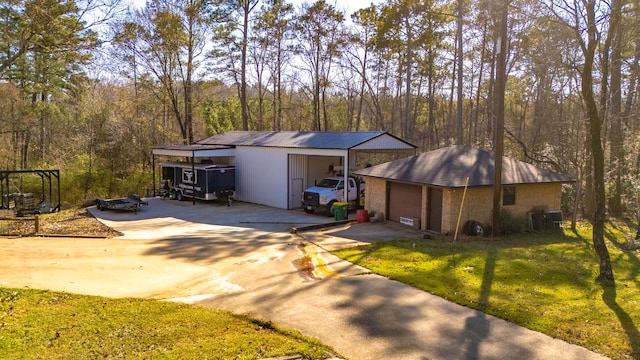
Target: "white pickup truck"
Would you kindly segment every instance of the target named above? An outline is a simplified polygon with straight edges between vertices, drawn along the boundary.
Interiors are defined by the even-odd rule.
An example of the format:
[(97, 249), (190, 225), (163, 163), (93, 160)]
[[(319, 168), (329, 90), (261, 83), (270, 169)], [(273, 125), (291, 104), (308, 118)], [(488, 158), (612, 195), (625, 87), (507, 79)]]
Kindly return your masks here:
[(344, 177), (328, 177), (323, 179), (314, 186), (304, 190), (302, 200), (302, 206), (305, 212), (312, 213), (317, 211), (325, 213), (328, 216), (334, 216), (333, 205), (336, 202), (347, 202), (350, 209), (357, 208), (360, 204), (365, 192), (364, 184), (365, 183), (350, 175), (347, 179), (348, 200), (344, 201)]

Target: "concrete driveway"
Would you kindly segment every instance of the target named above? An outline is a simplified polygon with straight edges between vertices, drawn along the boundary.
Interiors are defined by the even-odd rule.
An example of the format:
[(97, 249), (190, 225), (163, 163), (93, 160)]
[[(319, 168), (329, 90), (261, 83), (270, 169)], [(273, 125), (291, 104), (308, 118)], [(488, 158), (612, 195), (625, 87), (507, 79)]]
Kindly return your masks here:
[[(458, 305), (400, 283), (370, 273), (365, 269), (336, 258), (324, 249), (386, 239), (421, 235), (412, 230), (393, 223), (366, 223), (314, 231), (296, 235), (289, 232), (290, 228), (330, 222), (331, 218), (243, 203), (228, 207), (223, 204), (181, 202), (151, 198), (149, 206), (138, 213), (91, 211), (104, 223), (124, 233), (123, 237), (108, 239), (31, 238), (19, 239), (0, 239), (0, 282), (1, 286), (41, 288), (115, 297), (135, 296), (201, 304), (269, 320), (319, 339), (350, 359), (549, 359), (597, 359), (602, 357), (597, 354)], [(313, 272), (306, 265), (314, 263)]]

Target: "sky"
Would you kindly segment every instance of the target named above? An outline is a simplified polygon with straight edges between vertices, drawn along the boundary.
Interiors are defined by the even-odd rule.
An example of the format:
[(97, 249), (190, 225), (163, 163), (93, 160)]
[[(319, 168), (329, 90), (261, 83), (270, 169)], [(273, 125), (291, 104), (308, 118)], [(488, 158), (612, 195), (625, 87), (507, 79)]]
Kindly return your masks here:
[[(368, 7), (373, 3), (375, 4), (381, 2), (378, 0), (327, 0), (327, 3), (332, 4), (337, 8), (345, 11), (345, 16), (348, 17), (354, 12), (360, 9)], [(307, 0), (287, 0), (295, 5), (294, 6), (298, 7), (304, 2), (313, 3), (313, 1)]]
[[(373, 3), (375, 4), (380, 2), (380, 0), (327, 0), (327, 3), (332, 4), (337, 8), (345, 11), (345, 17), (349, 18), (352, 13), (362, 8), (368, 7)], [(304, 2), (311, 3), (315, 2), (312, 0), (287, 0), (291, 3), (297, 8)], [(141, 7), (145, 4), (146, 0), (129, 0), (137, 7)]]

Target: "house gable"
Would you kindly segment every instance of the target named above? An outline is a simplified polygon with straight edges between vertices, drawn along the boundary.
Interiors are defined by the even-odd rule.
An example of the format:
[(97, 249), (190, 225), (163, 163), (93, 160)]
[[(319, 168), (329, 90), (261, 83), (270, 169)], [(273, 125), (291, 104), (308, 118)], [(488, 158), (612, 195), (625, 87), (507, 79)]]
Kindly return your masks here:
[(252, 147), (272, 147), (318, 149), (338, 149), (342, 150), (361, 149), (405, 149), (412, 150), (416, 147), (383, 131), (355, 132), (316, 132), (294, 131), (232, 131), (216, 135), (196, 142), (202, 145), (243, 146)]

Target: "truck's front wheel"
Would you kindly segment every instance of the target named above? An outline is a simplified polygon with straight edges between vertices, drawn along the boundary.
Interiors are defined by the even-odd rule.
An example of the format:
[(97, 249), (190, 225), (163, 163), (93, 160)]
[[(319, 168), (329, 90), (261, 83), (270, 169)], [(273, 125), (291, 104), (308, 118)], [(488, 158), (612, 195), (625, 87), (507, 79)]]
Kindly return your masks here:
[(312, 208), (308, 208), (307, 206), (303, 205), (303, 210), (304, 208), (305, 213), (310, 213), (308, 214), (314, 213), (314, 209)]
[(332, 201), (328, 203), (327, 206), (325, 210), (325, 214), (330, 217), (334, 216), (334, 213), (333, 206), (335, 202), (336, 201)]

